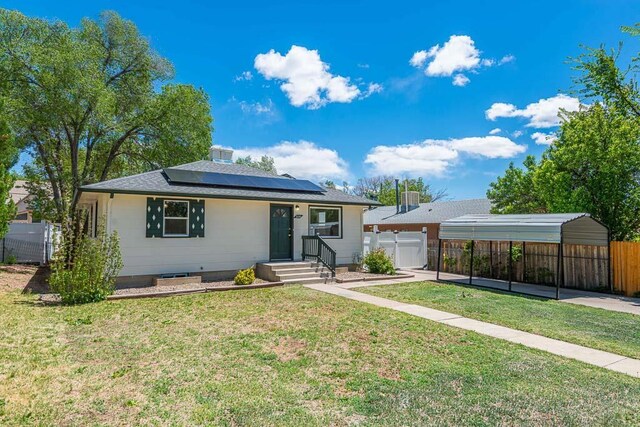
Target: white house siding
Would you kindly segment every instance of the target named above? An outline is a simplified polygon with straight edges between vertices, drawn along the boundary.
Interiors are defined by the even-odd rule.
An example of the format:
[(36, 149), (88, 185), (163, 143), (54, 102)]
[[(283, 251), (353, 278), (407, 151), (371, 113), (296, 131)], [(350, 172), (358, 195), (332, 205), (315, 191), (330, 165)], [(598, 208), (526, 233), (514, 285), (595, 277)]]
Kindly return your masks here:
[[(269, 219), (271, 202), (223, 199), (205, 199), (205, 238), (146, 238), (146, 206), (147, 196), (115, 194), (109, 205), (109, 195), (85, 193), (83, 199), (98, 199), (98, 211), (108, 220), (107, 229), (118, 231), (124, 267), (120, 276), (154, 275), (187, 272), (192, 273), (236, 270), (269, 260)], [(328, 243), (337, 253), (337, 264), (348, 264), (352, 262), (353, 254), (362, 252), (362, 206), (342, 206), (343, 234), (341, 239), (327, 239)], [(293, 215), (300, 214), (302, 218), (294, 219), (294, 259), (300, 260), (302, 248), (301, 236), (308, 234), (308, 203), (272, 203), (276, 204), (299, 206), (298, 210), (293, 210)]]

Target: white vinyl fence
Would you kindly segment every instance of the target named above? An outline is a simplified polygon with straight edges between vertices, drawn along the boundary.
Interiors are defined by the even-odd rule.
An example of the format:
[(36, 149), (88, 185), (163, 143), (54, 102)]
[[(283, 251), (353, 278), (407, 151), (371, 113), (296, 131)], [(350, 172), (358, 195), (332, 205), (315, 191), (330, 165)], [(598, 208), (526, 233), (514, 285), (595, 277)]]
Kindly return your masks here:
[(46, 222), (39, 223), (10, 223), (8, 232), (0, 242), (0, 262), (35, 263), (42, 265), (48, 262), (56, 248), (55, 243), (59, 236), (59, 226)]
[(365, 256), (371, 249), (383, 248), (388, 255), (393, 259), (395, 268), (422, 268), (427, 266), (427, 233), (425, 227), (422, 232), (378, 232), (376, 225), (373, 232), (364, 232), (363, 253)]

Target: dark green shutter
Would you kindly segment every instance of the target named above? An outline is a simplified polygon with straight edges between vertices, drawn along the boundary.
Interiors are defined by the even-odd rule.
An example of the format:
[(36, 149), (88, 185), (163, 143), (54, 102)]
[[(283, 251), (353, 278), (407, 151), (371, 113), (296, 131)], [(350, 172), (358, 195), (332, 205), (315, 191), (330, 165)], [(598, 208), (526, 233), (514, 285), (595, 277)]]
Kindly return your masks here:
[(163, 237), (163, 199), (147, 197), (146, 222), (146, 237)]
[(190, 200), (189, 225), (189, 237), (204, 237), (205, 217), (205, 204), (204, 200)]

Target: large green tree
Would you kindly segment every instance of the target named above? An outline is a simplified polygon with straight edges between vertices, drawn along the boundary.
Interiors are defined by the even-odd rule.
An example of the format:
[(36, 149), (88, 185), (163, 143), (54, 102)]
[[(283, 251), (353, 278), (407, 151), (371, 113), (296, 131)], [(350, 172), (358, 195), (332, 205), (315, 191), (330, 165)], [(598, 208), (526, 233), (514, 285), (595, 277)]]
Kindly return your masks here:
[[(603, 44), (597, 48), (585, 48), (585, 52), (574, 60), (575, 69), (579, 72), (574, 80), (577, 85), (577, 93), (587, 100), (591, 99), (602, 103), (607, 106), (615, 107), (619, 114), (640, 117), (640, 91), (638, 87), (638, 74), (640, 70), (640, 54), (636, 53), (631, 59), (628, 65), (619, 65), (622, 42), (617, 49), (607, 49)], [(640, 37), (640, 23), (633, 26), (621, 26), (623, 32), (635, 37)]]
[(5, 118), (4, 109), (0, 100), (0, 239), (7, 233), (9, 221), (15, 218), (16, 210), (15, 205), (11, 199), (9, 193), (15, 182), (15, 176), (10, 170), (16, 163), (18, 156), (18, 151), (7, 122)]
[(606, 108), (598, 102), (587, 108), (566, 114), (558, 134), (558, 139), (547, 149), (538, 163), (532, 155), (526, 158), (523, 168), (518, 168), (511, 164), (504, 175), (491, 184), (487, 194), (496, 213), (537, 213), (588, 212), (610, 228), (612, 239), (625, 240), (636, 238), (640, 229), (640, 119), (620, 112), (613, 106)]
[(497, 178), (496, 181), (492, 182), (487, 192), (487, 196), (492, 202), (492, 209), (493, 213), (509, 214), (532, 213), (543, 213), (547, 212), (546, 204), (535, 187), (534, 180), (538, 165), (534, 156), (529, 155), (523, 162), (523, 168), (515, 167), (513, 162), (510, 163), (503, 176)]
[(211, 117), (207, 94), (189, 85), (169, 83), (174, 74), (172, 65), (151, 48), (147, 39), (141, 35), (135, 25), (112, 12), (104, 12), (99, 20), (83, 19), (78, 28), (71, 28), (63, 22), (28, 17), (18, 12), (0, 9), (0, 89), (0, 95), (5, 101), (8, 119), (18, 144), (33, 156), (33, 163), (24, 170), (35, 196), (35, 204), (45, 217), (62, 223), (65, 228), (73, 228), (82, 185), (151, 169), (205, 158), (211, 142)]
[(535, 177), (537, 193), (545, 200), (549, 212), (587, 212), (609, 226), (613, 240), (625, 240), (635, 238), (640, 230), (640, 118), (630, 117), (613, 107), (606, 108), (599, 104), (595, 104), (589, 108), (579, 112), (569, 113), (561, 127), (557, 140), (544, 154)]

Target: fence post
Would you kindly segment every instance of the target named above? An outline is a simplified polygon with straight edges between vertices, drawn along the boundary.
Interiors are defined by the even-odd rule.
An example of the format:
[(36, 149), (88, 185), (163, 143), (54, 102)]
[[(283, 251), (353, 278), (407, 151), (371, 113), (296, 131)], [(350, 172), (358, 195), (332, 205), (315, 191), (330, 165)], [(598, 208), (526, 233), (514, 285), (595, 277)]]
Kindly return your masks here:
[(424, 261), (423, 270), (428, 270), (428, 250), (427, 227), (422, 227), (422, 235), (421, 233), (423, 251), (424, 255)]
[(370, 245), (370, 251), (372, 251), (378, 248), (379, 242), (379, 234), (380, 232), (377, 225), (373, 225), (373, 234), (371, 238)]
[(394, 230), (393, 235), (394, 233), (394, 267), (398, 268), (399, 260), (399, 255), (398, 236), (398, 230)]

